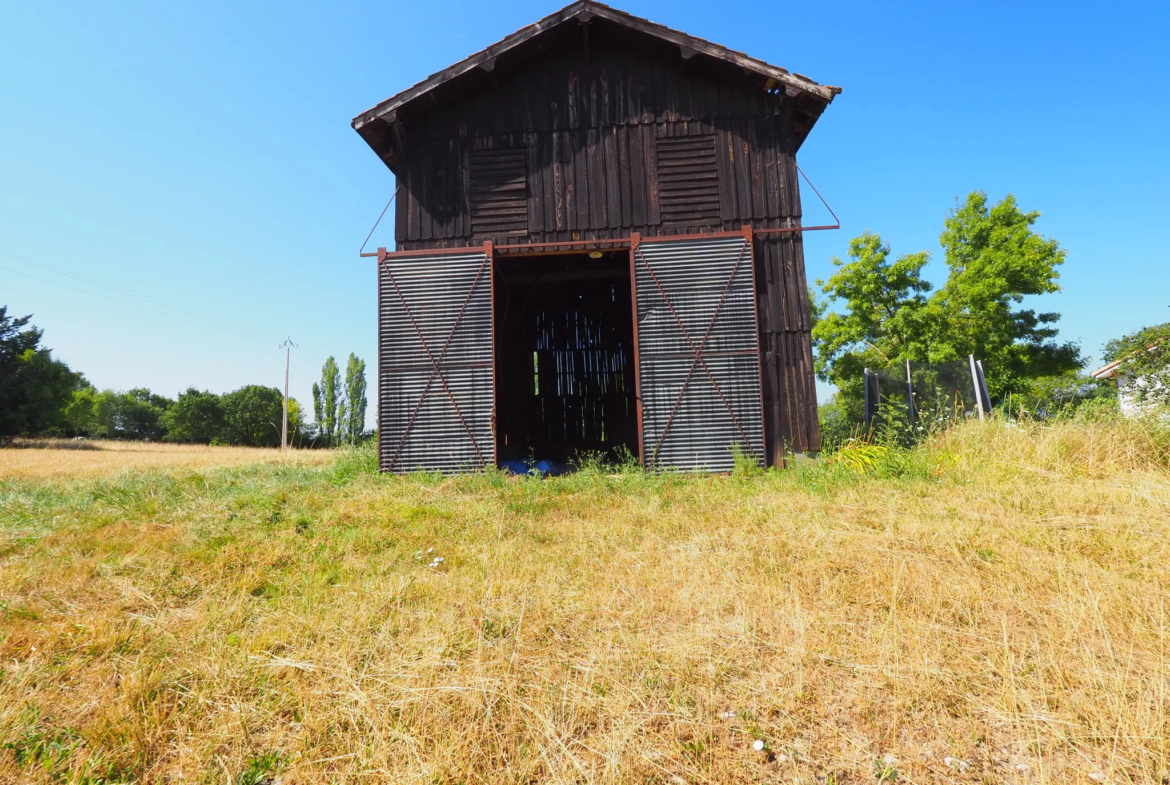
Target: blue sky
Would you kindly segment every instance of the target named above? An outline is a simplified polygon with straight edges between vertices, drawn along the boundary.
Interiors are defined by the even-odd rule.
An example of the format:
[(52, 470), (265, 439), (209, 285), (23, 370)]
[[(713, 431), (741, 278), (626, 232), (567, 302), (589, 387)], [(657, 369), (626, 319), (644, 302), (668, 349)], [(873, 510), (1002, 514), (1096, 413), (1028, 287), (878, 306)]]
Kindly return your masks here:
[[(393, 189), (393, 178), (348, 125), (358, 112), (559, 7), (558, 3), (231, 3), (202, 0), (198, 3), (5, 3), (0, 14), (0, 302), (45, 329), (47, 344), (100, 388), (145, 386), (170, 396), (189, 386), (224, 392), (248, 383), (281, 384), (284, 337), (293, 337), (292, 393), (304, 402), (326, 356), (356, 353), (375, 366), (375, 266), (357, 257), (358, 247)], [(980, 188), (996, 199), (1013, 192), (1024, 209), (1043, 211), (1037, 229), (1068, 249), (1060, 293), (1037, 304), (1062, 313), (1061, 334), (1098, 358), (1104, 340), (1170, 318), (1170, 252), (1164, 236), (1170, 209), (1170, 2), (790, 3), (631, 0), (623, 9), (844, 88), (801, 150), (799, 162), (842, 219), (842, 231), (808, 234), (806, 259), (810, 280), (830, 273), (829, 259), (865, 228), (880, 232), (898, 254), (928, 249), (937, 255), (927, 274), (937, 284), (943, 277), (938, 235), (955, 198)], [(816, 204), (806, 195), (806, 222), (822, 223)], [(393, 245), (389, 220), (370, 243)]]

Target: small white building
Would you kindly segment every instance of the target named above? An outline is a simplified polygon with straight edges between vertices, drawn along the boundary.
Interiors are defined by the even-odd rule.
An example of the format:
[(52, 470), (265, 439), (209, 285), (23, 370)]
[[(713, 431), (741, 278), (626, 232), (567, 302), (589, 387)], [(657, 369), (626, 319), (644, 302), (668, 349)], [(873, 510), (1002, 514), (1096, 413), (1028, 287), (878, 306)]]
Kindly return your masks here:
[(1137, 393), (1138, 389), (1147, 387), (1152, 383), (1145, 376), (1135, 376), (1121, 367), (1126, 358), (1122, 358), (1091, 372), (1091, 376), (1096, 379), (1113, 379), (1117, 385), (1119, 407), (1123, 416), (1131, 417), (1140, 415), (1149, 411), (1151, 404), (1142, 401)]

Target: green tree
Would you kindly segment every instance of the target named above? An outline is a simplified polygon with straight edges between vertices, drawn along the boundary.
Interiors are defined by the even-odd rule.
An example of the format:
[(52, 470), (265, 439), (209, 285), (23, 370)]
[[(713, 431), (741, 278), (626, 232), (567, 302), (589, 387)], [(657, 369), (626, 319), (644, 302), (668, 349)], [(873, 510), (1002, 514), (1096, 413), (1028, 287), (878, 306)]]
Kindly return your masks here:
[(340, 419), (342, 404), (341, 397), (342, 393), (340, 372), (334, 358), (330, 356), (323, 365), (321, 382), (313, 385), (315, 424), (318, 437), (327, 445), (333, 445), (341, 434)]
[(1077, 344), (1055, 342), (1060, 314), (1018, 307), (1025, 297), (1059, 292), (1059, 268), (1067, 256), (1056, 240), (1042, 237), (1031, 229), (1041, 214), (1037, 211), (1022, 212), (1011, 194), (989, 209), (985, 193), (975, 192), (968, 196), (966, 202), (948, 216), (941, 239), (949, 272), (948, 282), (931, 302), (938, 310), (940, 345), (932, 348), (931, 359), (943, 360), (960, 359), (974, 353), (991, 372), (988, 382), (993, 397), (1017, 390), (1035, 378), (1065, 374), (1083, 365)]
[(319, 431), (324, 416), (323, 403), (320, 384), (315, 381), (312, 386), (312, 398), (314, 417), (314, 430)]
[(289, 412), (288, 416), (289, 432), (289, 443), (293, 446), (303, 446), (303, 442), (305, 437), (306, 425), (304, 420), (304, 416), (300, 403), (294, 398), (290, 397), (288, 401)]
[(1117, 410), (1117, 391), (1111, 381), (1094, 379), (1086, 373), (1070, 371), (1064, 374), (1040, 377), (1032, 380), (1020, 390), (1013, 392), (1010, 412), (1028, 415), (1036, 419), (1043, 420), (1088, 409), (1100, 412)]
[(828, 311), (826, 302), (812, 312), (818, 317), (813, 328), (813, 337), (816, 350), (815, 366), (819, 379), (833, 382), (839, 390), (836, 400), (838, 418), (852, 422), (863, 420), (863, 372), (866, 367), (885, 368), (913, 353), (919, 359), (926, 318), (928, 299), (925, 295), (932, 287), (920, 275), (929, 258), (925, 251), (890, 260), (890, 247), (876, 234), (866, 232), (849, 243), (849, 264), (834, 256), (831, 263), (841, 269), (826, 282), (818, 281), (831, 302), (843, 301), (848, 311), (841, 313)]
[(283, 394), (276, 388), (257, 385), (249, 385), (222, 396), (221, 403), (225, 424), (221, 440), (234, 445), (275, 447), (280, 445), (281, 425), (283, 413)]
[(91, 386), (86, 386), (75, 391), (65, 409), (66, 430), (73, 436), (95, 436), (98, 428), (97, 413), (97, 390)]
[(94, 435), (105, 438), (154, 441), (161, 440), (167, 431), (163, 418), (173, 402), (144, 388), (138, 388), (123, 392), (104, 390), (95, 396), (94, 417)]
[(838, 385), (841, 411), (855, 421), (861, 409), (863, 368), (884, 368), (903, 362), (953, 362), (973, 354), (983, 361), (992, 398), (1022, 390), (1035, 378), (1061, 375), (1081, 367), (1079, 347), (1055, 342), (1058, 315), (1019, 307), (1025, 297), (1058, 291), (1058, 269), (1066, 255), (1056, 242), (1032, 231), (1039, 212), (1022, 213), (1011, 194), (990, 208), (985, 193), (976, 191), (947, 215), (941, 239), (949, 275), (944, 286), (935, 292), (921, 274), (930, 257), (926, 251), (890, 259), (890, 247), (869, 231), (849, 243), (850, 262), (832, 259), (838, 271), (821, 285), (831, 304), (844, 304), (845, 311), (822, 313), (813, 330), (818, 377)]
[(1105, 347), (1105, 360), (1109, 362), (1120, 361), (1119, 372), (1130, 381), (1124, 382), (1127, 393), (1139, 404), (1170, 405), (1170, 322), (1150, 327), (1144, 327), (1135, 332), (1108, 342)]
[(84, 377), (70, 370), (66, 364), (53, 358), (49, 349), (39, 346), (43, 331), (29, 325), (30, 317), (13, 318), (8, 316), (6, 307), (0, 307), (0, 443), (6, 443), (19, 434), (34, 434), (63, 431), (67, 426), (65, 411), (75, 391), (85, 385)]
[(210, 392), (203, 392), (188, 387), (168, 409), (163, 419), (166, 430), (165, 441), (186, 442), (208, 444), (224, 435), (225, 418), (220, 396)]
[(364, 431), (366, 412), (368, 404), (366, 392), (367, 388), (365, 373), (365, 362), (351, 353), (348, 360), (345, 377), (345, 416), (343, 427), (345, 440), (351, 444), (356, 444), (360, 441)]

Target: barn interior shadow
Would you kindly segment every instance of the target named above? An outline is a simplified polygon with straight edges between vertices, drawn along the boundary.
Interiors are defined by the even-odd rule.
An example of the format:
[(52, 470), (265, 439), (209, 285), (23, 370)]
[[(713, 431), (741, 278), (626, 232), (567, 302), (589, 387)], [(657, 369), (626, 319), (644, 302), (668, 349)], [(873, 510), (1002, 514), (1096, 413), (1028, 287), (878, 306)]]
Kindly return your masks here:
[(540, 255), (530, 254), (498, 260), (495, 277), (495, 305), (497, 389), (497, 452), (501, 467), (515, 468), (523, 462), (546, 461), (560, 469), (587, 454), (600, 454), (610, 461), (638, 452), (631, 286), (628, 251), (602, 253), (597, 259), (586, 253)]

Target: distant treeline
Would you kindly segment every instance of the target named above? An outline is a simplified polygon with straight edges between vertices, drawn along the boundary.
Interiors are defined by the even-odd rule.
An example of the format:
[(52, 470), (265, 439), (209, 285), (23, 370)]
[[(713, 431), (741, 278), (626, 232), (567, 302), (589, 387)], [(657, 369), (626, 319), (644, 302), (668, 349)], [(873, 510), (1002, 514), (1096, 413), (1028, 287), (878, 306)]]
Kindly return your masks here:
[[(252, 384), (222, 395), (190, 388), (174, 399), (140, 388), (127, 391), (97, 390), (80, 374), (52, 356), (51, 350), (41, 345), (42, 331), (29, 324), (30, 317), (12, 318), (0, 305), (0, 446), (18, 436), (58, 436), (271, 447), (280, 446), (283, 414), (283, 394), (278, 388)], [(315, 422), (306, 423), (300, 403), (289, 398), (288, 432), (290, 444), (300, 447), (324, 447), (359, 442), (365, 437), (364, 424), (367, 406), (364, 362), (351, 353), (343, 382), (336, 361), (330, 356), (323, 369), (321, 382), (313, 384)]]
[[(103, 438), (253, 446), (280, 446), (284, 396), (279, 389), (258, 385), (249, 385), (223, 395), (190, 388), (173, 400), (144, 389), (135, 389), (125, 392), (109, 390), (98, 391), (92, 387), (76, 390), (64, 413), (65, 435)], [(290, 442), (298, 446), (312, 440), (301, 417), (300, 406), (290, 398), (289, 425)]]

